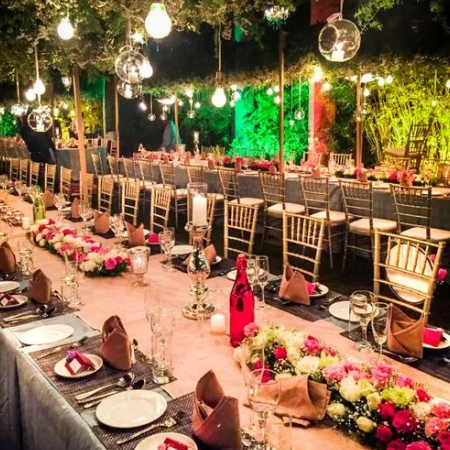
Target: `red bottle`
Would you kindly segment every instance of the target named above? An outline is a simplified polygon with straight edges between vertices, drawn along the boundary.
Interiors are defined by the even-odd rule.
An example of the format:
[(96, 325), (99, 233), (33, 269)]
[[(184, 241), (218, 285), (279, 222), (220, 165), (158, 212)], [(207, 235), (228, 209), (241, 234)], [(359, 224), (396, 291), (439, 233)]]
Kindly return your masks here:
[(255, 320), (254, 311), (255, 306), (254, 295), (247, 277), (246, 269), (247, 265), (246, 256), (243, 254), (239, 254), (236, 261), (237, 271), (236, 279), (230, 295), (230, 342), (233, 347), (236, 347), (240, 345), (244, 338), (244, 327)]

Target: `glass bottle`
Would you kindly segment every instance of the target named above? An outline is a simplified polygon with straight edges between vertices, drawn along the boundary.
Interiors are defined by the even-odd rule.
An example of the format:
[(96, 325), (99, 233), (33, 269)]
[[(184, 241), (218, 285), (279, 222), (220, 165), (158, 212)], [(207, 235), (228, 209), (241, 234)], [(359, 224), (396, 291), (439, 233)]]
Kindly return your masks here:
[(42, 193), (40, 190), (39, 186), (36, 186), (34, 190), (33, 201), (33, 219), (35, 224), (38, 220), (41, 220), (46, 218), (46, 212), (45, 207), (43, 202)]
[(236, 279), (230, 295), (230, 342), (233, 347), (239, 346), (244, 338), (244, 327), (255, 320), (254, 308), (255, 306), (254, 295), (247, 277), (246, 269), (247, 261), (245, 254), (239, 254), (236, 263), (237, 270)]

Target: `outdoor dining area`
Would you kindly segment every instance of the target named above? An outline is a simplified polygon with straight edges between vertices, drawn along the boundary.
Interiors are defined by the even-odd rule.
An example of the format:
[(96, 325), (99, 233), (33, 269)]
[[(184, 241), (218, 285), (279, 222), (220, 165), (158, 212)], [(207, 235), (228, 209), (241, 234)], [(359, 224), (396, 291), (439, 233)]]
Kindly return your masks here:
[(356, 4), (336, 0), (276, 2), (268, 5), (251, 2), (144, 3), (140, 0), (43, 3), (12, 0), (0, 8), (9, 30), (0, 25), (0, 432), (0, 450), (312, 450), (325, 446), (331, 449), (450, 450), (450, 325), (449, 300), (450, 186), (448, 34), (450, 11), (444, 1), (402, 3), (373, 0)]

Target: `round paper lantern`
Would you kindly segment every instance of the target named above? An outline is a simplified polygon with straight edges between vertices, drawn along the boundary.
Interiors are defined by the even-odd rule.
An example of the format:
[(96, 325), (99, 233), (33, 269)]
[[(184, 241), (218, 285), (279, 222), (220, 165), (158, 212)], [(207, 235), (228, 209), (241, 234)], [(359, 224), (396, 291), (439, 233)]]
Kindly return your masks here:
[(26, 98), (29, 102), (33, 102), (36, 98), (36, 94), (33, 88), (31, 87), (26, 91), (25, 96)]
[(52, 126), (53, 120), (51, 116), (46, 109), (42, 108), (37, 108), (30, 113), (28, 117), (28, 124), (34, 131), (39, 132), (45, 132), (49, 130)]
[[(120, 53), (115, 62), (115, 69), (116, 73), (120, 79), (130, 84), (143, 82), (142, 81), (144, 77), (141, 68), (144, 64), (144, 56), (140, 53), (127, 46), (124, 51)], [(146, 74), (146, 71), (144, 67), (144, 74)]]
[(150, 78), (153, 74), (153, 69), (148, 59), (149, 58), (144, 58), (143, 62), (139, 69), (141, 77), (145, 79), (148, 78)]
[(142, 85), (138, 83), (128, 83), (124, 81), (118, 83), (117, 88), (118, 93), (123, 97), (127, 99), (132, 99), (137, 97), (141, 95), (142, 87)]
[(57, 32), (61, 39), (66, 40), (70, 40), (74, 35), (74, 29), (68, 17), (62, 19), (57, 28)]
[(342, 62), (347, 61), (354, 57), (359, 49), (361, 40), (360, 31), (354, 23), (348, 20), (342, 19), (338, 19), (327, 24), (321, 31), (319, 35), (319, 50), (321, 53), (327, 60), (335, 62)]

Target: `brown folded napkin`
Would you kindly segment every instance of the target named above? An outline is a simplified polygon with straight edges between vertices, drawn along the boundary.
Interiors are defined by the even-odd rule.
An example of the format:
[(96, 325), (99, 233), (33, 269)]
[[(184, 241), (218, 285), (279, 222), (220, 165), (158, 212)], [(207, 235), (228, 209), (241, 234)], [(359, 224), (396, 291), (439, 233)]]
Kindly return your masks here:
[(71, 217), (74, 218), (79, 218), (81, 217), (79, 213), (79, 206), (80, 202), (79, 198), (74, 198), (74, 199), (71, 205)]
[(163, 161), (165, 164), (169, 164), (170, 162), (169, 156), (168, 154), (164, 154), (163, 157)]
[(269, 166), (269, 173), (274, 174), (275, 174), (279, 171), (278, 170), (274, 163), (272, 161)]
[[(213, 244), (208, 245), (203, 251), (205, 255), (206, 258), (210, 264), (216, 261), (217, 255), (217, 253)], [(189, 256), (182, 264), (187, 266), (189, 263), (191, 256)]]
[(363, 183), (367, 183), (368, 180), (367, 175), (367, 171), (364, 169), (362, 168), (358, 170), (357, 175), (357, 179), (358, 181)]
[(105, 321), (102, 330), (102, 341), (101, 352), (104, 359), (109, 365), (118, 370), (128, 370), (131, 368), (133, 360), (131, 342), (124, 328), (120, 318), (117, 316), (112, 316)]
[(110, 227), (110, 217), (109, 212), (106, 212), (102, 213), (96, 210), (94, 212), (94, 226), (95, 232), (99, 233), (104, 234), (108, 232)]
[(423, 342), (424, 320), (423, 316), (418, 320), (413, 319), (404, 313), (404, 312), (394, 305), (392, 305), (391, 312), (390, 328), (388, 333), (387, 344), (389, 350), (396, 353), (409, 356), (413, 356), (421, 359), (423, 355)]
[(307, 286), (306, 281), (302, 273), (297, 271), (294, 271), (288, 263), (287, 263), (284, 269), (283, 276), (279, 291), (279, 297), (286, 300), (307, 305), (311, 304)]
[(16, 260), (14, 253), (8, 243), (4, 242), (0, 247), (0, 273), (9, 274), (15, 272)]
[(199, 381), (196, 386), (193, 413), (193, 421), (192, 426), (193, 434), (203, 443), (216, 450), (233, 450), (242, 448), (239, 414), (238, 400), (232, 397), (225, 396), (216, 376), (213, 371), (208, 371)]
[(54, 201), (54, 194), (50, 191), (46, 190), (43, 195), (43, 198), (42, 198), (44, 205), (45, 209), (50, 208), (55, 206)]
[(126, 221), (126, 226), (128, 233), (128, 242), (130, 247), (143, 246), (147, 245), (146, 244), (144, 234), (144, 228), (142, 223), (138, 228), (137, 228), (127, 222)]
[(321, 168), (319, 165), (313, 168), (311, 173), (313, 178), (320, 178), (321, 176)]
[(187, 151), (185, 155), (184, 164), (186, 166), (190, 165), (191, 157), (191, 152), (189, 151)]
[(51, 295), (52, 283), (50, 279), (43, 273), (41, 269), (37, 269), (32, 276), (31, 282), (31, 286), (29, 290), (29, 298), (40, 304), (47, 304), (50, 300)]

